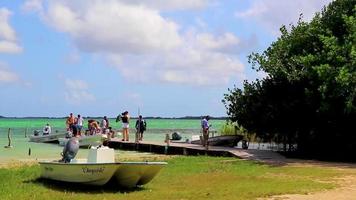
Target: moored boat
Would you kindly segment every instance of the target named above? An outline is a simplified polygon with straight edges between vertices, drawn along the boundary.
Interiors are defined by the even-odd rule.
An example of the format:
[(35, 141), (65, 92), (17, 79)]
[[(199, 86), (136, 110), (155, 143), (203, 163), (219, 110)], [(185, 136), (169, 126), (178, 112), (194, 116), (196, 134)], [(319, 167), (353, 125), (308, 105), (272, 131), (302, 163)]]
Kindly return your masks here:
[(55, 132), (57, 133), (53, 133), (45, 135), (30, 135), (29, 137), (29, 141), (32, 142), (58, 142), (58, 139), (64, 137), (65, 137), (66, 133), (64, 132)]
[[(237, 143), (243, 139), (243, 136), (241, 135), (228, 135), (224, 136), (217, 136), (208, 138), (208, 144), (212, 146), (226, 146), (233, 147), (237, 145)], [(192, 140), (191, 143), (194, 144), (202, 144), (201, 140)]]
[[(103, 134), (97, 134), (93, 135), (87, 135), (89, 136), (83, 135), (78, 138), (79, 140), (79, 145), (80, 147), (97, 146), (103, 144), (103, 142), (106, 138), (107, 140), (107, 135)], [(67, 142), (70, 139), (68, 138), (59, 138), (58, 141), (60, 146), (64, 146)]]

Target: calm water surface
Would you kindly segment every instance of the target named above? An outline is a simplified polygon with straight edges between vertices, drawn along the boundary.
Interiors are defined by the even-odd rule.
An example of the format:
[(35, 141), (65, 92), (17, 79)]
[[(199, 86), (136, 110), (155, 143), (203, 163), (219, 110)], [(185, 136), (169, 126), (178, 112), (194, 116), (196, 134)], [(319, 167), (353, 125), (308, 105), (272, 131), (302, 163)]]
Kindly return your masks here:
[[(57, 144), (37, 143), (29, 142), (27, 136), (33, 133), (34, 130), (42, 130), (43, 126), (48, 122), (52, 127), (52, 131), (65, 132), (65, 119), (0, 119), (0, 162), (5, 162), (23, 160), (60, 159), (60, 153), (63, 148)], [(144, 135), (144, 140), (149, 141), (163, 141), (167, 133), (170, 134), (174, 132), (180, 132), (184, 140), (185, 139), (190, 139), (193, 134), (200, 134), (200, 120), (165, 119), (149, 119), (147, 122), (147, 130)], [(116, 150), (115, 153), (120, 158), (135, 157), (139, 158), (148, 156), (148, 154), (129, 151)], [(214, 130), (219, 130), (225, 122), (224, 120), (211, 120), (210, 122)], [(110, 119), (110, 124), (116, 131), (121, 131), (121, 123), (116, 123), (114, 119)], [(3, 148), (8, 145), (8, 140), (7, 136), (9, 127), (11, 128), (10, 132), (12, 140), (12, 144), (13, 148)], [(86, 158), (88, 151), (87, 149), (80, 149), (77, 156), (79, 158)], [(134, 141), (134, 129), (130, 129), (130, 139)], [(131, 120), (131, 128), (136, 120)], [(84, 124), (84, 128), (88, 125)], [(29, 149), (31, 153), (29, 156)]]

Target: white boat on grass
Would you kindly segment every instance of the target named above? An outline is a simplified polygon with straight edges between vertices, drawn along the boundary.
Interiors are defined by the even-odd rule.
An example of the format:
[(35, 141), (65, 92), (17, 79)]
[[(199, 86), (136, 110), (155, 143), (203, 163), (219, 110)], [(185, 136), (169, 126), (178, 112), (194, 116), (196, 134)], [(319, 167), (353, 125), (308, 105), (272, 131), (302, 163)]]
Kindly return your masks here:
[[(78, 138), (79, 140), (79, 145), (80, 147), (97, 146), (103, 144), (103, 142), (106, 138), (107, 140), (107, 135), (103, 134), (97, 134), (93, 135), (87, 135), (89, 136), (83, 135)], [(58, 141), (60, 146), (64, 146), (70, 138), (59, 138)]]
[(167, 163), (165, 162), (115, 162), (113, 149), (106, 147), (101, 148), (92, 148), (89, 152), (88, 159), (75, 159), (68, 163), (56, 161), (51, 161), (39, 162), (41, 169), (41, 177), (43, 178), (67, 182), (79, 183), (93, 185), (105, 185), (110, 179), (114, 179), (119, 187), (130, 188), (145, 184), (151, 181), (157, 174)]
[(29, 141), (32, 142), (58, 142), (58, 139), (64, 137), (65, 137), (66, 133), (64, 132), (54, 132), (56, 133), (52, 133), (45, 135), (30, 135), (29, 137)]

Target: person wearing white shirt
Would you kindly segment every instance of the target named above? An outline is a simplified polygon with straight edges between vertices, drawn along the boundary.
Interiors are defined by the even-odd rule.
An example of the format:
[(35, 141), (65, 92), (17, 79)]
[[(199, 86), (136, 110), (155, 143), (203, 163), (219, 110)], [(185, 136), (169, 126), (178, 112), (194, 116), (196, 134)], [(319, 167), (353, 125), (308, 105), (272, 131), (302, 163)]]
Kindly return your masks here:
[(47, 123), (45, 127), (43, 129), (43, 135), (47, 135), (51, 134), (51, 128), (48, 123)]
[(78, 135), (80, 136), (81, 135), (81, 131), (83, 126), (83, 121), (84, 121), (83, 117), (80, 117), (82, 116), (78, 114), (76, 121), (76, 123), (78, 131)]
[(105, 134), (107, 129), (108, 129), (109, 124), (108, 120), (106, 116), (104, 116), (103, 120), (102, 120), (100, 125), (101, 127), (102, 133)]

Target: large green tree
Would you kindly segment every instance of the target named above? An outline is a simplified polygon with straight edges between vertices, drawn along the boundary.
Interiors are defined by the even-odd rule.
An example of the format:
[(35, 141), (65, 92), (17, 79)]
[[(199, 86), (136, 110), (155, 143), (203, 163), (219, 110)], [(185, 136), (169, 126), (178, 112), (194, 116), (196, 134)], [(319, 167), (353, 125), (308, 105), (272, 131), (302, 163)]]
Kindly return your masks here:
[(237, 122), (250, 132), (256, 133), (261, 138), (278, 140), (288, 144), (297, 143), (300, 152), (313, 154), (317, 156), (329, 155), (334, 152), (343, 153), (356, 150), (356, 0), (336, 0), (328, 5), (309, 22), (304, 22), (301, 17), (296, 25), (291, 25), (288, 29), (284, 26), (281, 27), (281, 36), (266, 50), (262, 53), (252, 53), (249, 57), (249, 61), (256, 70), (267, 72), (266, 78), (252, 82), (244, 82), (243, 89), (236, 88), (230, 89), (223, 99), (230, 119)]

